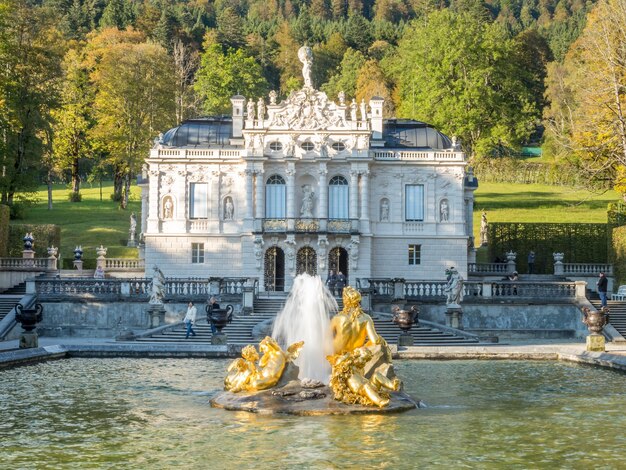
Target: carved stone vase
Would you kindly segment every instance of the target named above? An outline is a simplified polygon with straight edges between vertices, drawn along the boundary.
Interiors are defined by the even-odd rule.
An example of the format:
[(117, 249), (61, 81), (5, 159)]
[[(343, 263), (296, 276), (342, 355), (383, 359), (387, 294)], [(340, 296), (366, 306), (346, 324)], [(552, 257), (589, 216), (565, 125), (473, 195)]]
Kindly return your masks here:
[(587, 307), (583, 307), (583, 322), (588, 328), (591, 334), (597, 335), (601, 334), (605, 326), (608, 322), (608, 316), (609, 310), (605, 307), (598, 311), (593, 311)]
[(418, 323), (418, 317), (419, 311), (416, 306), (412, 306), (409, 310), (400, 309), (398, 306), (393, 309), (393, 316), (392, 321), (399, 326), (402, 331), (406, 333), (411, 329), (414, 323)]

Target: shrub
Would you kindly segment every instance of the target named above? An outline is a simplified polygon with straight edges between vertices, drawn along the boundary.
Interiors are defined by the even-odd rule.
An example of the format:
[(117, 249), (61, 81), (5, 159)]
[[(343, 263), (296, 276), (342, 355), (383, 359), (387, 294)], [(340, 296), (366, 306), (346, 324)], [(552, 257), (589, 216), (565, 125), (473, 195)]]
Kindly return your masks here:
[(612, 245), (611, 256), (614, 268), (615, 285), (621, 285), (626, 283), (626, 226), (621, 226), (612, 229)]
[(34, 225), (36, 224), (13, 224), (9, 226), (9, 235), (8, 256), (13, 257), (21, 257), (23, 249), (23, 238), (26, 233), (32, 233), (34, 240), (34, 250), (37, 257), (48, 257), (47, 248), (51, 246), (60, 247), (61, 243), (61, 230), (59, 226), (50, 224)]
[(8, 255), (9, 237), (9, 230), (10, 210), (9, 206), (5, 205), (0, 205), (0, 257), (5, 257)]

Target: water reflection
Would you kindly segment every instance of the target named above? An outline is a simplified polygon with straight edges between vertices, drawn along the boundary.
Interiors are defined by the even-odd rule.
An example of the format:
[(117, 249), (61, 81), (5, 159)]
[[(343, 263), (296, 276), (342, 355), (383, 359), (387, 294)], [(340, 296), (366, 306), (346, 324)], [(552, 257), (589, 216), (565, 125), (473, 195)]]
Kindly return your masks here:
[(0, 372), (0, 458), (5, 468), (169, 468), (182, 465), (191, 468), (273, 467), (280, 468), (335, 468), (358, 467), (403, 468), (417, 467), (544, 468), (557, 466), (594, 467), (600, 462), (607, 468), (619, 468), (626, 439), (623, 432), (626, 418), (621, 411), (626, 401), (626, 375), (615, 372), (552, 362), (479, 361), (401, 361), (395, 364), (409, 394), (424, 400), (430, 407), (397, 415), (373, 415), (317, 417), (268, 416), (214, 409), (208, 405), (209, 397), (220, 389), (227, 361), (114, 359), (108, 360), (71, 359)]

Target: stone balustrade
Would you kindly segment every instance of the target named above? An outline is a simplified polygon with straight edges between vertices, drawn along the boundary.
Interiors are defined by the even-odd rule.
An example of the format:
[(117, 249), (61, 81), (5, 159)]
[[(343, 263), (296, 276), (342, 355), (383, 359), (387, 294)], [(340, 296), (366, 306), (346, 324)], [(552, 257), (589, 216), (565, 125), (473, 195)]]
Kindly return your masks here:
[[(28, 282), (35, 286), (27, 288), (33, 293), (37, 293), (42, 299), (58, 297), (112, 298), (142, 301), (148, 300), (152, 280), (148, 278), (122, 279), (107, 279), (73, 278), (71, 279), (37, 279)], [(191, 278), (187, 279), (177, 278), (167, 278), (165, 285), (165, 300), (180, 301), (192, 300), (200, 298), (205, 299), (212, 295), (243, 295), (248, 287), (252, 289), (256, 286), (255, 281), (247, 278)]]
[(608, 277), (613, 275), (613, 264), (593, 263), (562, 263), (563, 267), (563, 275), (568, 276), (598, 276), (599, 272), (604, 272)]
[(35, 272), (39, 271), (52, 271), (57, 269), (56, 262), (56, 258), (26, 258), (8, 257), (6, 258), (0, 258), (0, 271), (31, 271)]
[[(564, 282), (558, 282), (502, 281), (464, 281), (464, 297), (465, 301), (472, 299), (528, 298), (546, 300), (569, 301), (585, 297), (586, 282), (582, 281)], [(447, 281), (415, 281), (400, 279), (359, 279), (357, 284), (363, 291), (363, 286), (369, 282), (369, 293), (374, 297), (384, 297), (392, 299), (399, 299), (429, 301), (443, 301), (446, 296), (444, 289)]]
[(377, 160), (391, 161), (398, 160), (425, 161), (431, 162), (434, 161), (464, 161), (465, 153), (458, 151), (437, 152), (431, 151), (373, 151), (374, 159)]
[(145, 260), (141, 259), (127, 258), (106, 258), (104, 267), (105, 271), (145, 271)]
[(509, 273), (508, 263), (468, 263), (468, 271), (470, 274), (487, 275), (501, 275), (503, 276)]

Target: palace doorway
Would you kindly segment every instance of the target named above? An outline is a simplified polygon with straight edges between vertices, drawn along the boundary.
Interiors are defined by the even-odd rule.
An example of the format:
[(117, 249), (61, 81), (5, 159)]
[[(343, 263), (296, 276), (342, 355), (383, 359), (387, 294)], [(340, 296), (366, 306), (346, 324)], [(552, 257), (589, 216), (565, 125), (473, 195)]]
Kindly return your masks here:
[(341, 247), (335, 247), (329, 251), (328, 268), (330, 270), (334, 270), (337, 274), (340, 270), (345, 276), (347, 280), (349, 275), (348, 270), (348, 255), (347, 250)]
[(276, 246), (272, 246), (265, 252), (264, 275), (264, 281), (265, 291), (284, 291), (285, 275), (285, 266), (284, 253), (282, 249)]
[(296, 259), (296, 270), (297, 274), (307, 273), (313, 276), (317, 274), (317, 255), (314, 249), (308, 246), (305, 246), (298, 251)]

